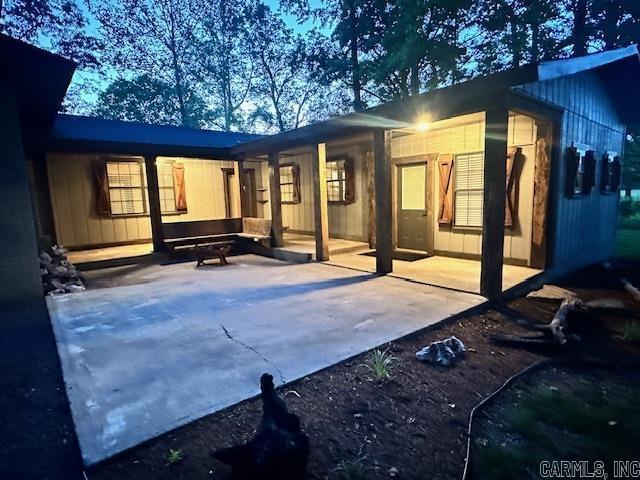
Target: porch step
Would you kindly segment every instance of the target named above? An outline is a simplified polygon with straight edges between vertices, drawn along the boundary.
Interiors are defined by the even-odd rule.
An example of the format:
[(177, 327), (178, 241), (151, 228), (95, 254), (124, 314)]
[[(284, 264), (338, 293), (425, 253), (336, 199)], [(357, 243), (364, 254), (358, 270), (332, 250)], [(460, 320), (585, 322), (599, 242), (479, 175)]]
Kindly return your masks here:
[(124, 257), (108, 259), (83, 262), (79, 262), (74, 264), (79, 271), (86, 271), (97, 270), (107, 268), (131, 265), (149, 265), (160, 262), (164, 257), (162, 254), (150, 253), (149, 254)]

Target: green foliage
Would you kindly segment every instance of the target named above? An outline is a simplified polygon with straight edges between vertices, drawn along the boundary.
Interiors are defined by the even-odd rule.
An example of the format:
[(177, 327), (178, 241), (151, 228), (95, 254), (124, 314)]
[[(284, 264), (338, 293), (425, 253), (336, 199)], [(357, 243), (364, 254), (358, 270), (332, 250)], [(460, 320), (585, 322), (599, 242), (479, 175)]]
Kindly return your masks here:
[(166, 460), (167, 464), (170, 465), (176, 464), (182, 461), (183, 459), (183, 455), (181, 450), (180, 449), (176, 449), (176, 450), (170, 448), (168, 452), (167, 451)]
[(640, 421), (635, 413), (638, 388), (632, 380), (606, 372), (596, 377), (579, 371), (572, 371), (562, 375), (562, 381), (549, 383), (539, 377), (535, 380), (528, 379), (519, 381), (502, 394), (502, 400), (492, 406), (479, 418), (475, 432), (471, 467), (476, 478), (508, 479), (515, 478), (529, 478), (527, 471), (537, 472), (541, 460), (549, 461), (562, 459), (609, 460), (632, 456), (634, 447), (640, 439), (638, 435)]
[(625, 342), (633, 343), (640, 342), (640, 324), (634, 320), (630, 320), (620, 329), (620, 334), (618, 338)]
[(368, 463), (367, 455), (363, 455), (362, 450), (354, 458), (342, 460), (333, 471), (336, 473), (341, 480), (365, 480), (369, 477), (369, 473), (372, 468)]
[(367, 363), (365, 365), (372, 373), (376, 381), (383, 381), (391, 378), (392, 374), (392, 367), (397, 358), (391, 355), (388, 349), (386, 350), (374, 349), (369, 354)]

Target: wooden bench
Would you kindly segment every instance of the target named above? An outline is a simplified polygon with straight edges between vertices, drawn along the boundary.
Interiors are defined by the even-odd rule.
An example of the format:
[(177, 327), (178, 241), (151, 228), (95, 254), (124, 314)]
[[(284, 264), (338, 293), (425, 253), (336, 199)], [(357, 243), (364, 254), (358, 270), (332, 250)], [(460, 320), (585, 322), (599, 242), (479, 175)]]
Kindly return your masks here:
[(204, 265), (204, 261), (209, 258), (218, 258), (223, 266), (228, 264), (226, 258), (236, 245), (242, 246), (242, 242), (249, 241), (266, 242), (270, 240), (271, 221), (257, 218), (237, 218), (233, 219), (226, 219), (167, 223), (163, 224), (164, 241), (167, 248), (172, 252), (189, 251), (195, 254), (197, 267)]

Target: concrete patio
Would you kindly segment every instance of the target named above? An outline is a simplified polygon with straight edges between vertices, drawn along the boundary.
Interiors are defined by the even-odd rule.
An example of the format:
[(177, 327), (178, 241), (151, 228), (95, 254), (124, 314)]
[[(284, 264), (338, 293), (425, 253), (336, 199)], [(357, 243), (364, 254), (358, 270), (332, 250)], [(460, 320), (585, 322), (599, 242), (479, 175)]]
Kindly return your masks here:
[(482, 303), (484, 298), (324, 264), (291, 264), (252, 255), (232, 257), (229, 267), (212, 266), (195, 269), (193, 263), (162, 266), (131, 266), (88, 272), (89, 291), (47, 299), (56, 337), (72, 411), (85, 463), (89, 465), (162, 433), (257, 394), (260, 374), (271, 371), (279, 384), (296, 379)]

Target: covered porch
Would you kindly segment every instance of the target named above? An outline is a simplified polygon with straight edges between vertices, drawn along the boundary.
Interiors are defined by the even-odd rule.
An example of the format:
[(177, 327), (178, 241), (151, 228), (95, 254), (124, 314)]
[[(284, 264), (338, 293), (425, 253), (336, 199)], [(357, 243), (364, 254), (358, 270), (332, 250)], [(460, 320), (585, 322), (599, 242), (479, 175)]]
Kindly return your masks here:
[[(552, 164), (559, 130), (560, 112), (514, 91), (474, 90), (453, 88), (435, 97), (426, 95), (400, 108), (379, 108), (379, 116), (356, 114), (244, 144), (232, 150), (240, 161), (264, 161), (269, 167), (269, 204), (274, 248), (312, 250), (315, 259), (338, 266), (395, 276), (409, 280), (482, 295), (493, 300), (503, 292), (543, 272), (550, 261), (546, 239)], [(337, 251), (332, 247), (338, 240), (355, 242), (349, 251)]]

